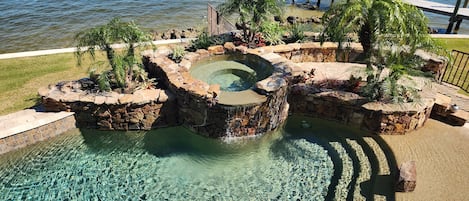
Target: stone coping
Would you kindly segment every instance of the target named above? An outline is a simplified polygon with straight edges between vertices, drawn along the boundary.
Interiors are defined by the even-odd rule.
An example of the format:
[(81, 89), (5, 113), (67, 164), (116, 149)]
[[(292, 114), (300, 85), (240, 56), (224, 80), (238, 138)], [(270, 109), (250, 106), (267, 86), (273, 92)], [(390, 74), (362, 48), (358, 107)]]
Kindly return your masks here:
[(83, 79), (76, 81), (70, 81), (62, 82), (56, 85), (52, 85), (45, 88), (40, 88), (38, 91), (39, 95), (44, 98), (51, 99), (57, 102), (68, 103), (76, 102), (91, 103), (98, 105), (102, 105), (104, 104), (108, 105), (131, 104), (141, 105), (146, 104), (152, 102), (166, 102), (168, 98), (168, 94), (164, 90), (158, 89), (143, 89), (137, 90), (131, 94), (123, 94), (115, 92), (106, 92), (92, 93), (86, 90), (82, 89), (84, 83), (88, 82), (88, 79)]
[(363, 105), (361, 106), (364, 108), (368, 110), (375, 111), (379, 111), (383, 114), (390, 114), (398, 112), (412, 112), (416, 113), (432, 107), (435, 101), (434, 99), (423, 98), (419, 101), (407, 103), (390, 103), (374, 102), (370, 102)]
[(72, 116), (75, 114), (72, 112), (38, 112), (33, 109), (24, 110), (6, 115), (0, 117), (0, 139), (15, 135), (35, 128), (43, 126), (70, 116)]
[(245, 91), (232, 92), (228, 92), (222, 91), (218, 99), (218, 104), (229, 106), (244, 105), (259, 104), (264, 102), (268, 99), (265, 95), (262, 95), (257, 93), (252, 90), (243, 90)]

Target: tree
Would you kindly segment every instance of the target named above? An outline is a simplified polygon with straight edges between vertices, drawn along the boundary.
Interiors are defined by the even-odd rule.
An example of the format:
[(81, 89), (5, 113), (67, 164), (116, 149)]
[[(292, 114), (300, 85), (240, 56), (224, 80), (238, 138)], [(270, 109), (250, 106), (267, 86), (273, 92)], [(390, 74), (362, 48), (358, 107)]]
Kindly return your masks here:
[(243, 30), (244, 38), (245, 41), (249, 42), (254, 39), (254, 35), (257, 28), (259, 28), (262, 22), (269, 20), (270, 17), (281, 14), (283, 10), (282, 9), (285, 4), (285, 0), (227, 0), (226, 2), (219, 5), (217, 9), (220, 11), (221, 15), (226, 15), (239, 14), (239, 21), (240, 25)]
[[(75, 36), (75, 40), (77, 43), (77, 50), (76, 54), (79, 65), (83, 55), (89, 53), (94, 60), (96, 50), (103, 50), (106, 54), (106, 56), (112, 71), (105, 72), (98, 76), (97, 80), (102, 91), (103, 90), (109, 90), (114, 87), (124, 89), (124, 91), (129, 91), (132, 87), (132, 81), (145, 81), (142, 74), (141, 66), (139, 65), (135, 56), (135, 48), (142, 43), (151, 41), (151, 36), (141, 30), (132, 22), (123, 22), (118, 18), (114, 18), (107, 24), (99, 26), (80, 32)], [(111, 45), (118, 43), (125, 43), (126, 46), (123, 51), (116, 51)], [(139, 73), (138, 75), (134, 75), (134, 71)]]
[[(383, 99), (390, 95), (392, 100), (396, 98), (392, 96), (399, 94), (395, 91), (400, 88), (395, 85), (402, 75), (406, 74), (406, 68), (410, 65), (409, 61), (414, 61), (412, 58), (416, 49), (422, 49), (440, 53), (442, 49), (438, 49), (438, 45), (431, 38), (428, 33), (427, 19), (419, 9), (400, 0), (349, 0), (345, 2), (335, 4), (324, 14), (323, 18), (324, 29), (320, 36), (322, 42), (326, 40), (331, 40), (339, 43), (340, 48), (344, 42), (352, 42), (351, 35), (358, 35), (358, 39), (362, 46), (367, 59), (368, 85), (364, 89), (374, 90), (373, 94), (368, 94), (373, 99)], [(384, 79), (380, 79), (380, 74), (385, 67), (390, 67), (390, 75)], [(392, 88), (396, 89), (388, 90), (386, 83), (391, 83)], [(373, 70), (374, 65), (378, 70)]]

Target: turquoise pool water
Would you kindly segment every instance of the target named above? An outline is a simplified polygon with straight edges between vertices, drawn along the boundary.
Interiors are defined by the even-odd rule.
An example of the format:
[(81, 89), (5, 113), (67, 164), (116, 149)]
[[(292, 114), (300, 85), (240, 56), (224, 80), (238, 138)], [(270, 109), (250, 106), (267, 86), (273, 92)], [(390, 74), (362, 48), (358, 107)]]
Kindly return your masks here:
[(216, 84), (220, 85), (220, 89), (223, 91), (240, 91), (248, 89), (252, 87), (257, 80), (256, 72), (244, 64), (236, 61), (217, 61), (199, 66), (197, 66), (195, 70), (191, 70), (191, 75), (198, 79), (202, 80), (211, 85)]
[(189, 71), (194, 78), (201, 80), (211, 85), (216, 84), (220, 85), (220, 90), (232, 92), (246, 90), (252, 88), (256, 82), (266, 78), (272, 74), (273, 68), (269, 63), (260, 59), (253, 55), (229, 54), (225, 55), (211, 56), (210, 58), (197, 62)]
[[(336, 171), (344, 172), (353, 168), (342, 165), (348, 160), (327, 136), (354, 135), (352, 131), (348, 131), (336, 125), (297, 117), (289, 118), (284, 128), (257, 138), (241, 140), (228, 143), (215, 139), (210, 139), (199, 136), (182, 127), (160, 129), (148, 132), (104, 132), (93, 130), (73, 130), (55, 138), (0, 156), (0, 200), (190, 200), (324, 200), (328, 197), (346, 196), (350, 189), (360, 192), (359, 187), (353, 187), (350, 176), (339, 176)], [(342, 195), (338, 195), (342, 191), (346, 192)], [(344, 183), (343, 178), (349, 179)]]

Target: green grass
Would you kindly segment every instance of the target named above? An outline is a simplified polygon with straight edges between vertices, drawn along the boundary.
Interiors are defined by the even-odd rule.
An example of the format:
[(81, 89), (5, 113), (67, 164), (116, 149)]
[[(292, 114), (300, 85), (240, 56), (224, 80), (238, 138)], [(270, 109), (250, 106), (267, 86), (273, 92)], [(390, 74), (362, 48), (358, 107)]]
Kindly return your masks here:
[[(440, 39), (436, 39), (448, 50), (458, 50), (462, 52), (469, 53), (469, 39), (444, 39), (438, 38)], [(445, 74), (444, 80), (448, 80), (452, 84), (458, 86), (462, 86), (462, 88), (468, 88), (469, 86), (469, 82), (465, 81), (463, 76), (461, 80), (456, 80), (462, 75), (460, 74), (465, 75), (468, 73), (469, 67), (468, 65), (464, 66), (460, 66), (458, 71), (452, 72), (454, 71), (448, 71), (452, 73), (450, 74)], [(453, 58), (455, 59), (452, 63), (459, 64), (460, 62), (460, 58)], [(457, 92), (464, 95), (468, 95), (468, 93), (461, 89)], [(453, 82), (453, 77), (457, 78)], [(456, 81), (460, 81), (458, 82), (456, 84)]]
[(453, 50), (453, 49), (468, 53), (469, 53), (469, 39), (451, 39), (441, 38), (437, 38), (437, 42), (438, 40), (445, 48), (449, 50)]
[(85, 59), (82, 66), (76, 66), (76, 59), (73, 53), (63, 53), (65, 54), (60, 54), (41, 56), (10, 59), (4, 59), (0, 60), (0, 115), (9, 113), (34, 106), (38, 99), (37, 90), (41, 87), (46, 87), (50, 84), (54, 84), (60, 81), (73, 80), (85, 77), (88, 75), (88, 66), (93, 62), (89, 59)]

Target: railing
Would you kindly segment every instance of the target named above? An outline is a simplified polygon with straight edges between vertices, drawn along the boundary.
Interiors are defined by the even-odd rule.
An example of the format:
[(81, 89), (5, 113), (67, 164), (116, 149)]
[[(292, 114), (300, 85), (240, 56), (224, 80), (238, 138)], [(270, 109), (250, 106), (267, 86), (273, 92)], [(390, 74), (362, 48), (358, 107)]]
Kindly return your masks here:
[(469, 92), (469, 53), (461, 52), (463, 51), (453, 50), (452, 52), (454, 59), (453, 63), (448, 63), (440, 80), (447, 83), (457, 86), (464, 90), (464, 91)]
[(208, 11), (207, 15), (208, 23), (208, 33), (211, 35), (218, 35), (231, 32), (236, 30), (236, 27), (226, 19), (217, 12), (217, 11), (212, 5), (208, 4)]

